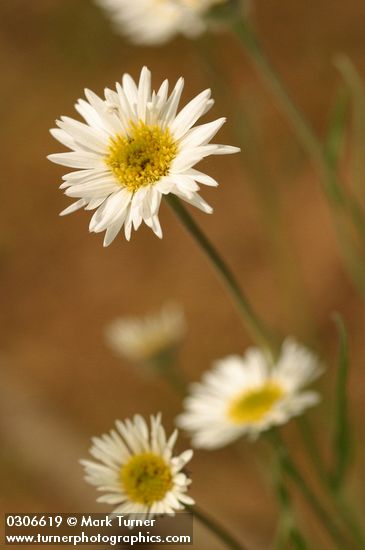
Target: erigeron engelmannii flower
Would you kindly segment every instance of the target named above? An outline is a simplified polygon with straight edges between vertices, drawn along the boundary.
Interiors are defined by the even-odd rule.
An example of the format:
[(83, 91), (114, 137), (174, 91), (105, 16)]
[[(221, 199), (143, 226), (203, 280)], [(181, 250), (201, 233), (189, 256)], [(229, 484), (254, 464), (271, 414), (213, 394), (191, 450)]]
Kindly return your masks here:
[(244, 435), (255, 438), (263, 431), (273, 426), (284, 424), (292, 417), (301, 413), (308, 407), (315, 405), (319, 400), (319, 395), (312, 391), (306, 391), (302, 388), (320, 375), (323, 369), (317, 357), (307, 349), (288, 338), (282, 345), (280, 356), (274, 365), (270, 365), (268, 357), (258, 348), (250, 348), (244, 356), (229, 356), (217, 362), (212, 370), (205, 373), (201, 383), (192, 384), (190, 395), (184, 401), (185, 411), (177, 419), (177, 425), (191, 433), (193, 446), (210, 449), (221, 447)]
[(117, 318), (106, 328), (106, 339), (111, 349), (118, 355), (126, 358), (134, 362), (141, 363), (150, 361), (176, 348), (182, 340), (186, 332), (186, 324), (183, 311), (179, 306), (172, 304), (167, 304), (157, 313), (138, 318)]
[(133, 42), (137, 44), (162, 45), (179, 33), (189, 38), (193, 38), (205, 31), (207, 25), (204, 16), (212, 6), (226, 0), (96, 0), (96, 3), (106, 10), (116, 30), (127, 37)]
[(183, 469), (186, 464), (192, 458), (193, 450), (187, 450), (178, 456), (173, 456), (173, 449), (177, 436), (177, 430), (167, 440), (164, 428), (161, 424), (161, 414), (150, 417), (150, 428), (140, 415), (135, 415), (132, 420), (116, 421), (116, 430), (112, 430), (107, 434), (93, 438), (90, 453), (96, 461), (80, 460), (85, 469), (85, 480), (104, 493), (97, 501), (114, 505), (113, 513), (132, 514), (173, 514), (178, 510), (183, 510), (185, 505), (194, 505), (193, 499), (186, 494), (191, 481)]
[(151, 73), (145, 66), (141, 72), (138, 86), (128, 74), (124, 74), (121, 85), (117, 82), (115, 91), (105, 89), (105, 101), (89, 90), (84, 90), (88, 101), (80, 99), (75, 108), (85, 120), (86, 124), (64, 116), (57, 122), (58, 128), (51, 130), (52, 136), (73, 151), (49, 155), (49, 159), (56, 163), (77, 169), (63, 177), (61, 188), (65, 190), (65, 195), (79, 199), (60, 214), (67, 214), (79, 209), (96, 210), (90, 221), (89, 230), (96, 233), (105, 231), (104, 246), (109, 246), (123, 226), (126, 238), (130, 239), (132, 227), (136, 230), (144, 221), (160, 239), (162, 235), (158, 214), (162, 196), (171, 193), (209, 214), (213, 209), (198, 195), (199, 183), (210, 186), (219, 185), (213, 178), (193, 168), (197, 162), (212, 154), (227, 154), (239, 151), (236, 147), (208, 143), (225, 121), (224, 118), (192, 128), (196, 121), (209, 110), (213, 103), (210, 90), (205, 90), (193, 99), (177, 114), (178, 106), (183, 87), (183, 78), (179, 79), (168, 97), (168, 80), (164, 81), (157, 92), (151, 90)]

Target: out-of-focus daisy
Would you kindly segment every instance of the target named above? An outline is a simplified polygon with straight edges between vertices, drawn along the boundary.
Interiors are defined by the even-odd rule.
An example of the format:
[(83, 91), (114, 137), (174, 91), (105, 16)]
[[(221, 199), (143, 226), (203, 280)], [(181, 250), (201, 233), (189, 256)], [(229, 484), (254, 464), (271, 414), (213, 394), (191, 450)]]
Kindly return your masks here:
[(192, 167), (198, 162), (210, 154), (227, 154), (237, 152), (239, 148), (208, 143), (224, 122), (224, 118), (192, 128), (196, 121), (209, 110), (213, 103), (210, 90), (205, 90), (193, 99), (177, 114), (178, 105), (183, 87), (183, 78), (179, 79), (169, 97), (168, 94), (168, 80), (164, 81), (157, 92), (151, 90), (151, 73), (145, 66), (141, 72), (138, 86), (128, 74), (124, 74), (121, 85), (117, 82), (115, 91), (105, 89), (105, 101), (89, 90), (85, 90), (87, 101), (80, 99), (75, 108), (85, 120), (86, 124), (64, 116), (57, 122), (58, 128), (51, 130), (53, 136), (72, 151), (49, 155), (49, 159), (56, 163), (76, 169), (63, 177), (61, 188), (65, 190), (65, 195), (79, 199), (60, 214), (67, 214), (79, 209), (96, 210), (89, 225), (90, 232), (105, 232), (104, 246), (109, 245), (124, 225), (125, 237), (130, 240), (132, 227), (136, 230), (144, 221), (160, 239), (162, 235), (158, 214), (162, 195), (172, 193), (209, 214), (213, 209), (198, 195), (199, 185), (217, 186), (217, 181)]
[(192, 450), (187, 450), (178, 456), (173, 457), (173, 449), (177, 436), (177, 430), (167, 440), (164, 428), (161, 424), (161, 415), (151, 416), (151, 423), (150, 428), (141, 416), (135, 415), (133, 420), (116, 421), (116, 430), (112, 430), (107, 434), (92, 439), (93, 444), (89, 452), (96, 461), (84, 460), (80, 461), (86, 472), (85, 480), (104, 493), (97, 501), (110, 504), (114, 506), (113, 512), (127, 514), (141, 513), (146, 515), (167, 513), (172, 514), (188, 505), (194, 504), (193, 499), (186, 494), (189, 485), (191, 481), (183, 469), (192, 456)]
[(96, 3), (106, 10), (117, 31), (126, 36), (133, 42), (137, 44), (159, 45), (166, 42), (178, 34), (182, 34), (189, 38), (193, 38), (202, 33), (206, 28), (205, 15), (213, 5), (220, 3), (226, 0), (96, 0)]
[(125, 357), (133, 362), (144, 363), (155, 360), (176, 348), (182, 340), (186, 331), (186, 326), (184, 314), (181, 308), (176, 305), (165, 305), (158, 313), (139, 318), (117, 318), (106, 328), (106, 338), (108, 343), (111, 348), (117, 355)]
[(304, 391), (303, 387), (311, 382), (321, 374), (322, 367), (317, 357), (307, 349), (288, 338), (282, 345), (280, 357), (274, 365), (270, 365), (267, 357), (260, 349), (254, 348), (248, 350), (244, 356), (230, 356), (217, 362), (213, 369), (204, 374), (202, 383), (192, 384), (190, 396), (185, 399), (185, 411), (177, 419), (177, 425), (191, 432), (194, 446), (209, 449), (221, 447), (244, 435), (255, 438), (263, 431), (273, 426), (284, 424), (292, 417), (301, 413), (308, 407), (315, 405), (319, 400), (319, 395), (312, 391)]

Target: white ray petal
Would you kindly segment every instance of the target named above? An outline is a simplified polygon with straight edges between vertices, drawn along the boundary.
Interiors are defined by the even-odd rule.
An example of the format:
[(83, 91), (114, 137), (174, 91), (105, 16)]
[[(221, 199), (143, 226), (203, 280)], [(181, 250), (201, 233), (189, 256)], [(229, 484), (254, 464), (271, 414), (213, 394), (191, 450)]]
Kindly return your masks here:
[(106, 103), (106, 102), (89, 89), (85, 89), (85, 94), (89, 102), (97, 113), (104, 127), (109, 133), (114, 134), (118, 133), (123, 131), (123, 126), (119, 118), (115, 114), (110, 112)]
[(177, 196), (181, 198), (190, 204), (201, 210), (206, 213), (210, 214), (213, 212), (213, 208), (197, 193), (194, 193), (192, 197), (184, 195), (180, 190), (173, 193), (177, 195)]
[(84, 183), (80, 185), (75, 185), (68, 188), (65, 192), (66, 195), (70, 197), (81, 197), (90, 198), (106, 197), (111, 194), (117, 192), (120, 188), (115, 182), (111, 182), (109, 180), (105, 181), (95, 181), (88, 183)]
[(46, 156), (47, 158), (53, 162), (67, 167), (79, 168), (100, 168), (103, 166), (103, 162), (100, 156), (93, 153), (82, 151), (78, 151), (76, 152), (57, 153)]
[(146, 112), (148, 100), (149, 102), (151, 98), (151, 74), (147, 67), (143, 67), (141, 72), (140, 77), (138, 88), (138, 95), (137, 112), (139, 119), (145, 122), (146, 120)]
[(136, 109), (138, 102), (138, 90), (134, 80), (128, 73), (123, 75), (122, 81), (123, 89), (133, 112), (137, 113)]
[(105, 132), (110, 133), (103, 123), (102, 119), (94, 108), (88, 102), (83, 99), (79, 99), (75, 106), (76, 111), (82, 116), (88, 125), (92, 128)]
[(127, 209), (125, 209), (123, 213), (121, 213), (117, 220), (107, 227), (103, 243), (103, 246), (106, 247), (110, 245), (116, 237), (120, 231), (122, 227), (127, 213)]
[(194, 180), (205, 185), (215, 187), (219, 185), (217, 181), (210, 176), (204, 173), (192, 168), (190, 168), (183, 173), (184, 175), (192, 177)]
[(202, 115), (206, 108), (207, 102), (209, 101), (211, 90), (207, 89), (202, 92), (188, 103), (178, 114), (174, 120), (171, 124), (170, 129), (176, 139), (180, 139), (194, 124)]
[(84, 169), (72, 172), (62, 176), (62, 179), (74, 183), (76, 182), (79, 183), (82, 181), (88, 181), (92, 179), (100, 177), (104, 177), (110, 175), (110, 171), (105, 166), (99, 170), (95, 169)]
[(193, 178), (190, 177), (185, 175), (177, 174), (178, 175), (174, 175), (174, 180), (178, 189), (186, 194), (191, 197), (195, 192), (199, 190), (199, 185), (195, 182)]
[(83, 123), (68, 117), (62, 117), (58, 124), (61, 129), (65, 130), (69, 135), (73, 136), (74, 140), (90, 150), (100, 154), (105, 154), (109, 140), (108, 134), (99, 130), (96, 130)]
[(222, 126), (226, 121), (226, 117), (221, 118), (209, 123), (207, 123), (189, 130), (181, 140), (181, 146), (195, 147), (196, 146), (204, 145), (210, 141), (216, 134)]
[(167, 127), (175, 117), (177, 111), (181, 96), (184, 86), (184, 80), (181, 76), (177, 82), (169, 98), (166, 102), (160, 114), (162, 126)]
[(111, 224), (118, 219), (122, 212), (129, 206), (131, 195), (127, 190), (121, 188), (121, 190), (108, 197), (103, 204), (95, 213), (90, 221), (89, 230), (92, 232), (99, 232), (103, 231)]
[(87, 203), (87, 201), (83, 199), (81, 199), (73, 203), (62, 211), (61, 211), (59, 215), (62, 216), (64, 216), (74, 212), (84, 207)]
[(169, 83), (167, 79), (165, 79), (162, 83), (157, 93), (157, 97), (156, 108), (159, 113), (163, 107), (164, 107), (167, 100), (168, 91), (169, 87)]
[(74, 150), (78, 149), (78, 146), (74, 139), (68, 134), (63, 130), (59, 128), (54, 128), (50, 130), (51, 135), (58, 141), (63, 145), (68, 148)]

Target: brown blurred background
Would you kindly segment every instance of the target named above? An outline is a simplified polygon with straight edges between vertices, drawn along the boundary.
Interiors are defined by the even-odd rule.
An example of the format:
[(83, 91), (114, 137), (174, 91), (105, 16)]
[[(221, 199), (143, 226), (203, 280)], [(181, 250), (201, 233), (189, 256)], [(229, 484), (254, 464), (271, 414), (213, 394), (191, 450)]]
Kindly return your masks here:
[[(47, 132), (59, 115), (77, 116), (72, 107), (87, 86), (99, 94), (128, 71), (136, 78), (143, 63), (151, 68), (155, 87), (166, 77), (174, 81), (182, 74), (187, 81), (183, 101), (209, 86), (217, 102), (207, 119), (229, 116), (218, 141), (242, 146), (241, 155), (206, 160), (203, 167), (222, 184), (218, 189), (203, 189), (203, 195), (216, 210), (211, 217), (194, 210), (194, 217), (228, 259), (259, 313), (284, 334), (291, 334), (321, 352), (330, 367), (319, 385), (324, 393), (323, 404), (309, 415), (316, 423), (325, 454), (328, 450), (337, 341), (331, 315), (336, 309), (344, 316), (350, 334), (352, 415), (357, 437), (356, 458), (349, 481), (349, 496), (364, 506), (363, 473), (365, 455), (360, 446), (364, 435), (364, 308), (343, 267), (327, 207), (315, 171), (269, 93), (264, 89), (235, 40), (225, 32), (192, 43), (180, 37), (162, 48), (135, 48), (113, 33), (103, 13), (89, 0), (2, 0), (0, 4), (1, 107), (1, 162), (0, 269), (2, 298), (0, 359), (1, 505), (4, 511), (104, 511), (95, 501), (95, 491), (83, 481), (78, 459), (86, 456), (90, 437), (110, 429), (115, 418), (161, 411), (170, 430), (181, 403), (163, 381), (143, 378), (132, 365), (114, 358), (104, 343), (104, 325), (117, 316), (139, 315), (156, 310), (167, 300), (179, 301), (185, 309), (189, 330), (180, 358), (186, 376), (195, 381), (216, 357), (242, 352), (250, 342), (230, 302), (198, 249), (164, 204), (160, 209), (164, 236), (161, 242), (146, 227), (133, 235), (130, 244), (121, 236), (107, 249), (102, 248), (102, 235), (88, 235), (89, 213), (80, 212), (63, 219), (57, 214), (71, 202), (57, 189), (64, 170), (46, 161), (46, 154), (63, 150)], [(251, 16), (270, 56), (301, 108), (320, 135), (324, 134), (339, 77), (332, 60), (339, 52), (349, 55), (362, 75), (365, 71), (365, 3), (361, 0), (258, 1), (253, 3)], [(260, 444), (244, 444), (212, 453), (197, 451), (191, 466), (193, 481), (191, 493), (200, 505), (219, 517), (254, 550), (270, 549), (276, 523), (275, 500), (270, 489), (270, 473), (259, 455)], [(299, 504), (301, 522), (318, 536), (316, 548), (329, 548), (326, 537), (318, 532), (310, 514)], [(204, 529), (196, 527), (194, 548), (222, 548)], [(299, 460), (303, 459), (295, 428), (289, 427), (286, 434)], [(273, 199), (279, 214), (270, 218)], [(181, 448), (189, 444), (181, 438)]]

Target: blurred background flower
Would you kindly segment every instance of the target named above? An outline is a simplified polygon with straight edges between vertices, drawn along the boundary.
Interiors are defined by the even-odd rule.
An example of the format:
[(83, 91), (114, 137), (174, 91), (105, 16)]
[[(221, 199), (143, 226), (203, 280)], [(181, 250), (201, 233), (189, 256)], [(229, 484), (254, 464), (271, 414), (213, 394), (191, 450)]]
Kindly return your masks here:
[(161, 310), (156, 313), (139, 318), (117, 318), (107, 326), (105, 333), (107, 342), (116, 355), (136, 363), (149, 363), (168, 353), (173, 352), (181, 343), (185, 336), (186, 330), (186, 323), (183, 311), (181, 307), (171, 303), (163, 306)]

